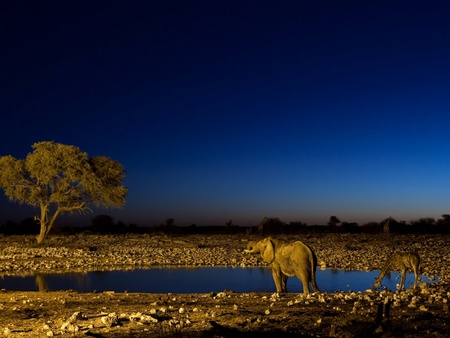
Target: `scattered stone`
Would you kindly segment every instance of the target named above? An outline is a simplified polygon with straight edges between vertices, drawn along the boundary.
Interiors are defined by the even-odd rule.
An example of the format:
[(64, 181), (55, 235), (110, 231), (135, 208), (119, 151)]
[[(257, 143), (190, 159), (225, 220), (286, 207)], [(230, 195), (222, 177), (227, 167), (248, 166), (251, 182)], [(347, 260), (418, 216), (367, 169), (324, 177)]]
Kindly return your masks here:
[(116, 326), (119, 325), (119, 319), (116, 313), (110, 313), (106, 316), (101, 317), (101, 319), (102, 323), (110, 327)]
[(145, 324), (152, 323), (158, 323), (158, 319), (155, 318), (149, 315), (143, 315), (140, 317), (140, 321), (143, 323), (147, 323)]
[(428, 307), (427, 309), (424, 305), (421, 305), (419, 308), (420, 311), (428, 311)]
[(76, 312), (74, 313), (73, 313), (71, 317), (70, 316), (68, 320), (66, 320), (70, 323), (73, 323), (77, 321), (78, 320), (83, 318), (83, 314), (80, 312)]
[(79, 327), (76, 325), (67, 321), (68, 322), (63, 323), (63, 324), (60, 329), (62, 333), (75, 333), (79, 331)]
[[(436, 283), (419, 283), (419, 288), (415, 292), (411, 290), (396, 292), (385, 290), (380, 292), (369, 289), (364, 292), (313, 293), (307, 296), (300, 294), (265, 294), (257, 293), (233, 294), (227, 291), (191, 298), (180, 295), (148, 296), (149, 301), (129, 314), (128, 302), (133, 294), (123, 299), (123, 293), (105, 292), (88, 295), (99, 299), (98, 307), (83, 308), (79, 301), (88, 296), (71, 292), (62, 296), (54, 296), (50, 293), (24, 297), (1, 289), (2, 302), (0, 309), (3, 313), (36, 325), (8, 326), (8, 322), (3, 322), (3, 334), (23, 337), (73, 335), (99, 335), (130, 336), (138, 332), (149, 332), (147, 336), (157, 336), (165, 330), (182, 334), (183, 326), (190, 325), (192, 330), (202, 330), (215, 318), (228, 329), (242, 328), (246, 331), (258, 330), (283, 323), (280, 329), (299, 333), (303, 324), (306, 331), (318, 329), (317, 336), (349, 336), (348, 330), (357, 329), (351, 325), (353, 317), (362, 322), (373, 314), (373, 306), (386, 298), (391, 297), (397, 318), (392, 319), (393, 326), (400, 330), (401, 325), (416, 325), (417, 334), (432, 336), (434, 323), (428, 326), (429, 334), (414, 323), (415, 313), (423, 317), (425, 321), (448, 315), (450, 260), (448, 236), (415, 236), (377, 237), (361, 235), (322, 235), (290, 236), (290, 240), (297, 238), (307, 241), (314, 249), (321, 265), (331, 268), (377, 270), (390, 253), (401, 245), (417, 249), (421, 254), (425, 276), (440, 276)], [(268, 266), (256, 256), (246, 256), (242, 254), (243, 242), (232, 236), (222, 242), (214, 237), (190, 236), (177, 241), (169, 236), (125, 235), (121, 236), (81, 236), (77, 238), (60, 236), (51, 237), (48, 246), (35, 247), (33, 240), (25, 241), (23, 236), (17, 237), (0, 238), (0, 251), (2, 255), (2, 265), (0, 271), (3, 275), (22, 273), (46, 272), (105, 271), (114, 269), (145, 268), (165, 265), (176, 266), (233, 266), (262, 267)], [(343, 244), (357, 241), (358, 250), (342, 251)], [(322, 318), (319, 313), (311, 314), (318, 306), (330, 313)], [(59, 310), (49, 309), (48, 297), (54, 297), (54, 303)], [(304, 323), (299, 325), (290, 318), (290, 314)], [(117, 311), (120, 315), (111, 315), (110, 311)], [(186, 304), (196, 304), (192, 310)], [(203, 305), (204, 301), (210, 304), (206, 309)], [(311, 326), (305, 326), (307, 317)], [(217, 336), (228, 334), (218, 331)], [(100, 309), (105, 313), (98, 316)], [(351, 311), (357, 316), (351, 317)], [(95, 246), (95, 250), (87, 249)]]

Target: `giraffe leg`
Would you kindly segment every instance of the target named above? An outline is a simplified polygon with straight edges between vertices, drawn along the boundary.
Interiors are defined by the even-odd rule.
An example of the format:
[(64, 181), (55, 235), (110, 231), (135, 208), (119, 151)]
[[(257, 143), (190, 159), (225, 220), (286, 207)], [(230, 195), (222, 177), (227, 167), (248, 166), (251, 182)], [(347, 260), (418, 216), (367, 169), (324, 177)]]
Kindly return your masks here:
[(406, 272), (406, 268), (402, 268), (401, 273), (401, 277), (400, 290), (406, 289), (405, 288), (405, 284)]
[(414, 276), (415, 276), (414, 283), (414, 288), (418, 287), (417, 286), (418, 279), (419, 275), (418, 269), (415, 265), (413, 268)]

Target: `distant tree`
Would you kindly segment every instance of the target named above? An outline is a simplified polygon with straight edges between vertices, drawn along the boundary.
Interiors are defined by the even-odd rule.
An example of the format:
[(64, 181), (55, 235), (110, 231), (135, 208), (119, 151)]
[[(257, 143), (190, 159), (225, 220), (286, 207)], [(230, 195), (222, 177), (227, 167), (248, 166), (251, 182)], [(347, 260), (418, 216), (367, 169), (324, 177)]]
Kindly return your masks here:
[(165, 222), (166, 223), (160, 224), (160, 231), (167, 234), (171, 234), (177, 231), (174, 218), (167, 218)]
[(361, 232), (361, 227), (359, 227), (358, 223), (354, 222), (343, 222), (342, 221), (341, 226), (344, 232), (351, 233), (357, 233)]
[(22, 234), (31, 234), (36, 232), (39, 228), (39, 222), (35, 219), (30, 217), (21, 221), (19, 227), (20, 228), (19, 233)]
[(127, 228), (128, 232), (133, 233), (138, 233), (143, 231), (143, 229), (138, 226), (138, 225), (134, 223), (130, 223)]
[(448, 214), (445, 214), (441, 215), (441, 216), (445, 223), (446, 223), (450, 224), (450, 215)]
[(16, 222), (9, 220), (8, 220), (5, 225), (3, 229), (3, 233), (6, 234), (12, 234), (17, 233), (18, 229), (18, 225)]
[(362, 232), (369, 233), (380, 233), (382, 230), (382, 225), (380, 225), (380, 223), (372, 221), (362, 225)]
[(128, 230), (128, 228), (126, 224), (121, 221), (118, 221), (113, 227), (115, 232), (121, 234), (126, 233)]
[(330, 216), (330, 218), (328, 222), (328, 226), (335, 226), (340, 223), (341, 223), (341, 222), (338, 217), (334, 216)]
[(285, 227), (285, 223), (280, 220), (279, 218), (274, 218), (264, 217), (258, 227), (258, 233), (262, 234), (263, 235), (268, 234), (281, 233), (284, 231)]
[(286, 232), (291, 233), (297, 233), (306, 232), (307, 227), (306, 223), (299, 221), (291, 221), (286, 227), (288, 231)]
[(426, 233), (432, 232), (434, 230), (436, 223), (435, 219), (430, 217), (424, 217), (417, 220), (411, 221), (410, 223), (412, 228), (415, 232)]
[(92, 227), (93, 231), (105, 233), (109, 229), (111, 229), (114, 225), (114, 218), (108, 215), (98, 215), (91, 219)]
[(424, 217), (419, 219), (419, 223), (425, 226), (431, 226), (435, 224), (435, 219), (431, 217)]
[(174, 224), (174, 218), (168, 218), (167, 220), (166, 218), (165, 226), (168, 227), (172, 227)]
[(448, 214), (443, 214), (440, 219), (436, 220), (436, 221), (433, 228), (433, 232), (438, 233), (450, 233), (450, 215)]
[(450, 230), (450, 215), (448, 214), (444, 214), (440, 217), (442, 217), (442, 219), (438, 219), (436, 222), (437, 229), (436, 230), (440, 232), (449, 232)]
[(24, 160), (16, 159), (10, 155), (0, 157), (0, 186), (10, 200), (40, 208), (40, 216), (35, 217), (40, 223), (40, 232), (37, 237), (37, 243), (41, 244), (46, 238), (58, 216), (64, 212), (87, 211), (91, 205), (106, 207), (122, 207), (125, 203), (125, 198), (127, 194), (127, 188), (121, 184), (125, 176), (125, 172), (121, 164), (107, 157), (97, 156), (89, 158), (87, 153), (81, 152), (78, 147), (46, 141), (32, 144), (33, 151)]

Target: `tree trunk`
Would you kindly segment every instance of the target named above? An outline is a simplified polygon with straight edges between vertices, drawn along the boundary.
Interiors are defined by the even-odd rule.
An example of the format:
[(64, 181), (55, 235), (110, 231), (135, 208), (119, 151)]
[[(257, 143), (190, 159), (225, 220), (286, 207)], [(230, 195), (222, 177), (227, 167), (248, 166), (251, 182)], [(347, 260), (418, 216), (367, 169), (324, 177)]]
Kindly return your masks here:
[(46, 220), (41, 220), (40, 228), (40, 232), (38, 236), (36, 238), (37, 240), (37, 244), (42, 244), (46, 238), (50, 229), (51, 226), (44, 221)]
[(37, 239), (37, 244), (42, 244), (46, 239), (55, 221), (58, 216), (63, 210), (64, 209), (59, 208), (56, 210), (52, 217), (48, 217), (48, 205), (42, 204), (41, 205), (41, 210), (40, 227), (40, 231), (39, 235), (35, 238)]

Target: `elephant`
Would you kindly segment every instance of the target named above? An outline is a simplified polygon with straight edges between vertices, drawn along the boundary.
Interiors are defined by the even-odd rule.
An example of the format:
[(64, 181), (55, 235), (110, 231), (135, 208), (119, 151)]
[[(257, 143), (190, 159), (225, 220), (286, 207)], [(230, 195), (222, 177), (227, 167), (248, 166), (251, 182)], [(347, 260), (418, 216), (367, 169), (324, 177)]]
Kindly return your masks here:
[(316, 283), (315, 275), (317, 264), (317, 257), (311, 248), (302, 242), (298, 241), (291, 243), (281, 240), (268, 237), (258, 242), (249, 241), (244, 252), (254, 254), (259, 253), (265, 262), (270, 263), (271, 272), (275, 283), (276, 289), (278, 293), (287, 293), (286, 285), (288, 277), (296, 276), (302, 282), (304, 294), (309, 294), (309, 283), (315, 293), (320, 291)]

